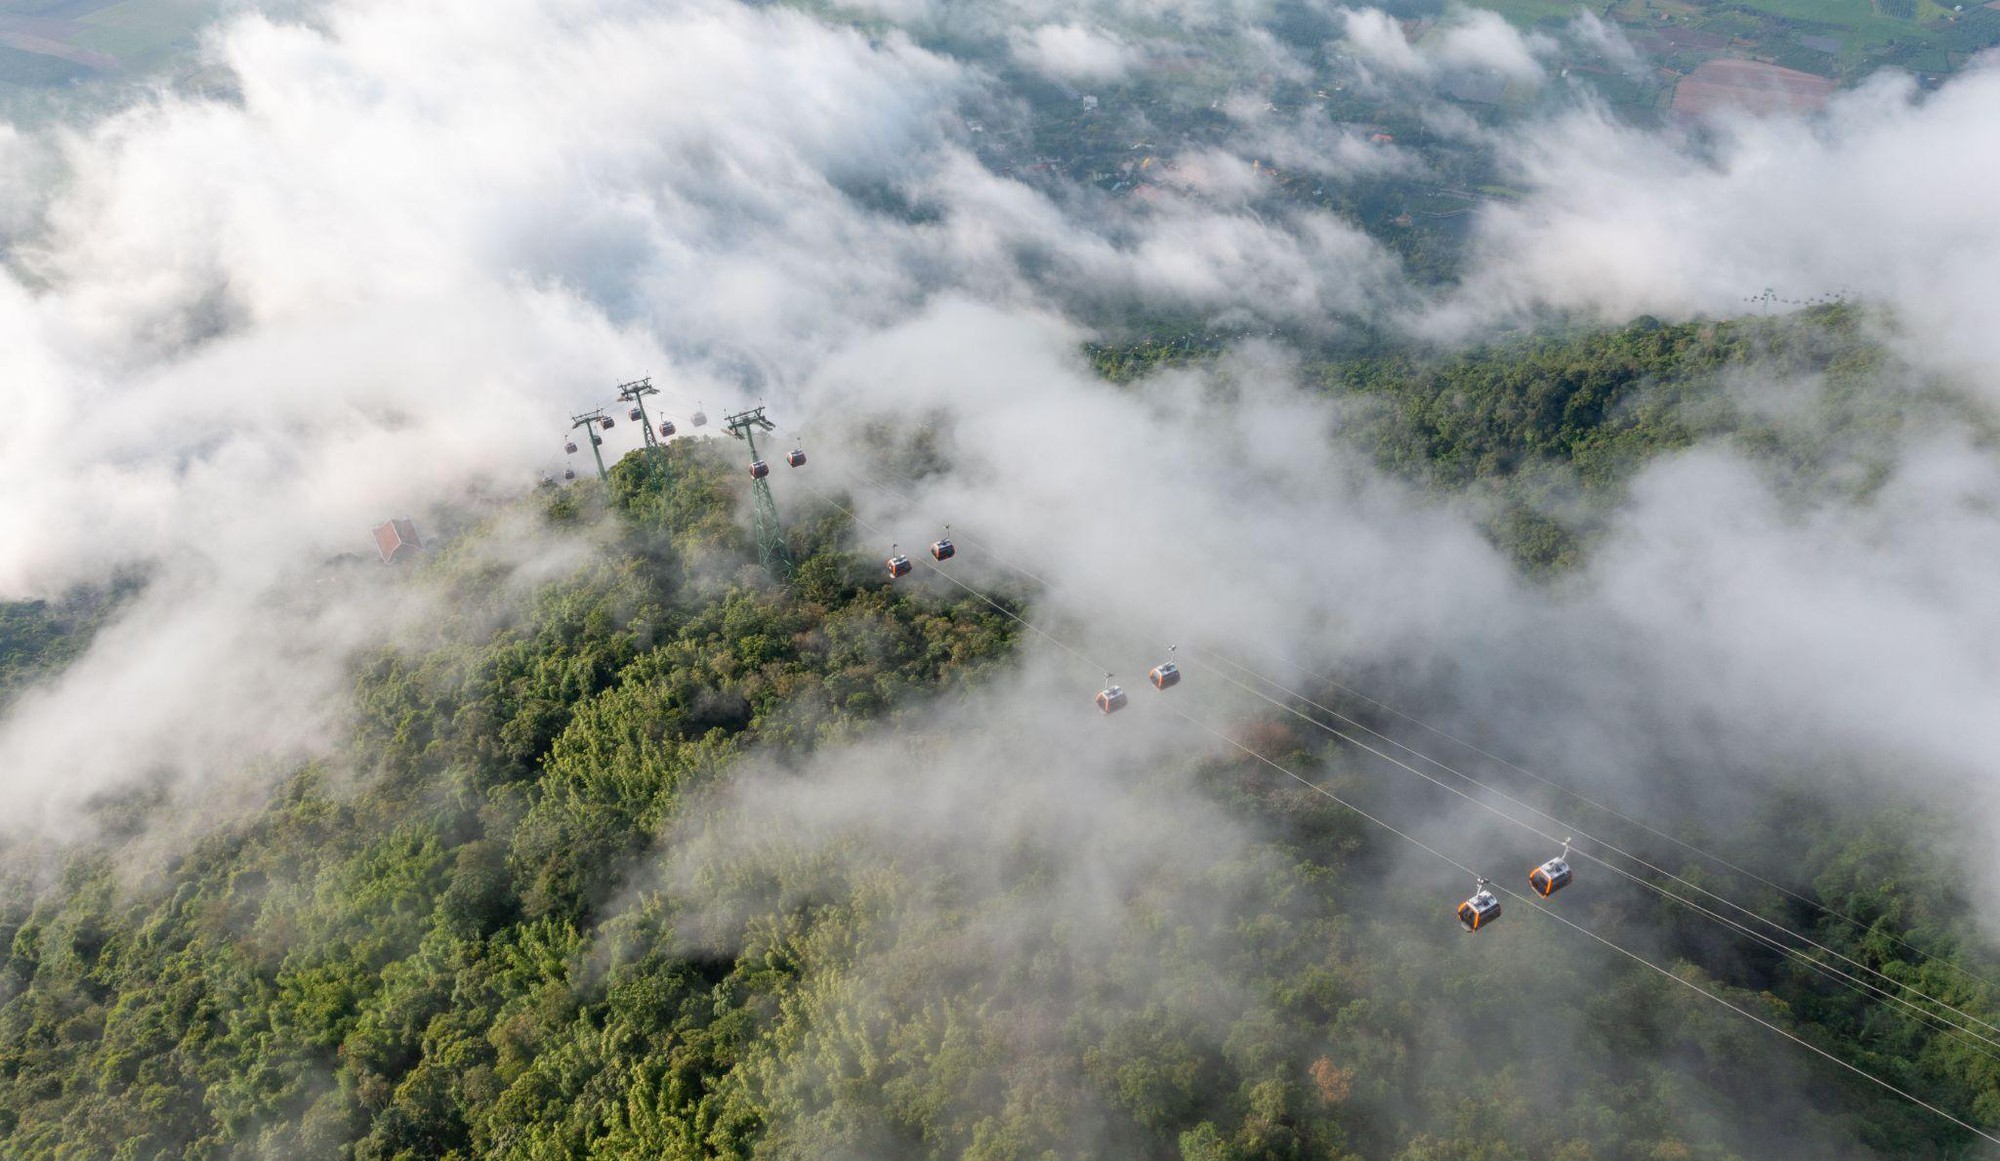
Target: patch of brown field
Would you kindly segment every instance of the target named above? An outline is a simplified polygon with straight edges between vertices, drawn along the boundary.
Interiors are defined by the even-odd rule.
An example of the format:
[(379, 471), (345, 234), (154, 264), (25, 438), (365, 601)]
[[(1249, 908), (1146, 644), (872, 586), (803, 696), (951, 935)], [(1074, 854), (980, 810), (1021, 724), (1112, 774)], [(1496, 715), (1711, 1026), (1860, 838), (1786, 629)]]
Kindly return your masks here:
[(117, 68), (117, 59), (107, 54), (73, 45), (67, 41), (81, 30), (77, 26), (64, 19), (0, 14), (0, 43), (21, 51), (64, 59), (93, 69), (106, 70)]
[(1677, 84), (1672, 103), (1673, 114), (1691, 118), (1703, 117), (1725, 110), (1738, 110), (1760, 115), (1783, 112), (1808, 112), (1823, 107), (1838, 86), (1834, 79), (1762, 62), (1730, 58), (1719, 58), (1705, 61)]

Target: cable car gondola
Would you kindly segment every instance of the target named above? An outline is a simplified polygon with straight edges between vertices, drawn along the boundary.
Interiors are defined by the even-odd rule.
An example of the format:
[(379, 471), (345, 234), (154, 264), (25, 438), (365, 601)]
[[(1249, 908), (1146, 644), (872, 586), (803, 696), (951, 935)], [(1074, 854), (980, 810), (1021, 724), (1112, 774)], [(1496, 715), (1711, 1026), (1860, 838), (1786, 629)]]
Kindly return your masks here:
[(931, 544), (930, 553), (936, 561), (943, 562), (955, 556), (955, 547), (948, 536), (949, 526), (946, 525), (939, 540)]
[(1565, 838), (1562, 853), (1533, 869), (1529, 876), (1530, 886), (1545, 899), (1572, 883), (1573, 871), (1567, 860), (1570, 852), (1570, 840)]
[(643, 413), (636, 405), (628, 410), (628, 420), (635, 423), (641, 422), (643, 418)]
[(1457, 916), (1465, 931), (1474, 932), (1498, 919), (1501, 914), (1501, 905), (1497, 897), (1487, 888), (1491, 880), (1482, 877), (1477, 879), (1475, 893), (1457, 907)]
[(802, 466), (807, 462), (807, 456), (801, 447), (795, 447), (786, 457), (787, 463), (794, 468)]
[(705, 414), (699, 407), (689, 416), (689, 422), (691, 427), (699, 427), (704, 426), (707, 422), (707, 418)]
[(576, 474), (574, 470), (570, 468), (566, 468), (563, 474), (564, 481), (572, 481), (576, 478)]
[(675, 424), (670, 420), (665, 420), (660, 423), (659, 428), (659, 433), (662, 438), (671, 437), (677, 430)]
[(1109, 715), (1123, 708), (1127, 702), (1127, 697), (1122, 688), (1111, 682), (1112, 674), (1107, 673), (1107, 687), (1098, 693), (1095, 700), (1101, 714)]
[(565, 442), (565, 452), (568, 454), (575, 454), (578, 449), (577, 444), (572, 440)]
[[(1163, 691), (1179, 683), (1182, 675), (1174, 661), (1168, 660), (1149, 671), (1148, 678), (1157, 690)], [(1177, 646), (1170, 646), (1170, 656), (1177, 651)]]
[(761, 459), (752, 462), (749, 466), (750, 475), (754, 479), (761, 479), (767, 477), (770, 469), (767, 462)]
[(892, 554), (886, 562), (888, 572), (892, 580), (908, 574), (912, 569), (912, 563), (908, 557), (895, 551), (896, 546), (892, 545)]
[(615, 426), (615, 422), (613, 418), (609, 416), (602, 416), (599, 421), (600, 426), (606, 430), (610, 430)]

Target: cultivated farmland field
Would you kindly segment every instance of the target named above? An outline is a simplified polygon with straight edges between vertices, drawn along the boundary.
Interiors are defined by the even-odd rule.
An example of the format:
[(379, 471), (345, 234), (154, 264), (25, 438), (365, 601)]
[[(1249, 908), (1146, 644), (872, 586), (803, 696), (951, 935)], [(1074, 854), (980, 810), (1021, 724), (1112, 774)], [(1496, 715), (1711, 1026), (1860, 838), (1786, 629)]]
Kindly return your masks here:
[(217, 7), (206, 0), (123, 0), (76, 19), (79, 29), (72, 42), (116, 57), (128, 67), (145, 67), (160, 60), (172, 51), (189, 43), (195, 31)]
[[(1935, 0), (1623, 0), (1607, 5), (1558, 4), (1540, 0), (1468, 0), (1523, 26), (1548, 26), (1566, 22), (1587, 9), (1622, 27), (1630, 36), (1676, 36), (1697, 34), (1722, 38), (1712, 54), (1755, 57), (1786, 66), (1850, 79), (1887, 65), (1929, 75), (1955, 71), (1978, 51), (2000, 44), (2000, 12), (1980, 4), (1968, 4), (1957, 14)], [(1663, 62), (1685, 73), (1698, 61)]]

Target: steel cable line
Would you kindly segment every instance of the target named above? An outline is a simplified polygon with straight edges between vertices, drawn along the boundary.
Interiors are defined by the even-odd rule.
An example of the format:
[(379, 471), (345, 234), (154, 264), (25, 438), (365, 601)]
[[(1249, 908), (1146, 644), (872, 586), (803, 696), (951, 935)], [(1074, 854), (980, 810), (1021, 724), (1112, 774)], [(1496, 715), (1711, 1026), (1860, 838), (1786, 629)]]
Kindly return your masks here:
[[(1537, 901), (1490, 880), (1488, 886), (1538, 911), (1659, 974), (1764, 1027), (1896, 1095), (1998, 1145), (2000, 1138), (1894, 1085), (1726, 999), (1563, 916)], [(1199, 728), (1380, 827), (1478, 879), (1478, 873), (1418, 839), (1344, 799), (1333, 792), (1253, 750), (1212, 725), (1170, 705), (1167, 712)], [(1045, 629), (1037, 626), (932, 562), (925, 562), (931, 571), (1057, 647), (1088, 664), (1095, 664), (1093, 659)], [(846, 506), (807, 484), (805, 489), (880, 537), (884, 533)], [(1350, 742), (1379, 755), (1364, 743)], [(1601, 864), (1612, 870), (1631, 875), (1607, 864)], [(1253, 692), (1223, 675), (1225, 680)], [(1446, 786), (1462, 796), (1463, 792)]]
[[(1581, 830), (1562, 819), (1419, 752), (1248, 668), (1205, 649), (1190, 648), (1210, 660), (1229, 665), (1316, 709), (1322, 711), (1527, 812), (1534, 814), (1618, 855), (1893, 986), (1895, 993), (1835, 965), (1820, 961), (1760, 931), (1756, 931), (1582, 848), (1574, 853), (1805, 964), (1826, 976), (1840, 979), (1980, 1041), (1994, 1049), (2000, 1049), (2000, 1041), (1972, 1028), (1971, 1024), (2000, 1034), (2000, 1028), (1950, 1003), (1827, 946)], [(1561, 840), (1477, 798), (1445, 783), (1277, 699), (1218, 672), (1225, 681), (1345, 741), (1492, 812), (1552, 843)], [(1965, 1021), (1962, 1025), (1902, 997), (1904, 991)]]
[[(1866, 999), (1883, 1000), (1913, 1014), (1925, 1028), (1957, 1037), (1974, 1051), (1992, 1060), (2000, 1061), (1992, 1050), (2000, 1049), (2000, 1042), (1976, 1029), (1973, 1024), (2000, 1033), (2000, 1028), (1805, 936), (1600, 839), (1585, 834), (1586, 839), (1731, 908), (1790, 937), (1885, 980), (1897, 990), (1892, 991), (1731, 918), (1583, 849), (1574, 853), (1763, 946)], [(1203, 654), (1225, 663), (1385, 741), (1402, 750), (1528, 812), (1564, 826), (1574, 834), (1584, 832), (1557, 817), (1488, 786), (1474, 778), (1317, 703), (1243, 665), (1201, 649)], [(1552, 844), (1560, 840), (1526, 822), (1402, 762), (1274, 698), (1219, 673), (1225, 681), (1328, 732), (1346, 742), (1388, 761), (1525, 829)], [(847, 473), (914, 507), (916, 502), (856, 470)], [(1044, 585), (1048, 582), (994, 554), (996, 563)], [(1905, 998), (1905, 991), (1955, 1016), (1957, 1020)], [(843, 509), (852, 519), (865, 524), (851, 509)], [(968, 546), (977, 548), (979, 542), (960, 536)], [(927, 567), (949, 577), (933, 563), (926, 561)]]
[[(2000, 1049), (1998, 1041), (1832, 964), (1820, 960), (1765, 933), (1757, 930), (1578, 847), (1570, 852), (1609, 871), (1771, 949), (1862, 996), (1885, 1000), (1914, 1012), (1931, 1029), (1980, 1042), (1992, 1049)], [(1563, 840), (1459, 788), (1455, 787), (1283, 702), (1250, 687), (1215, 669), (1208, 671), (1221, 680), (1311, 724), (1338, 739), (1375, 756), (1528, 831), (1552, 845)], [(1558, 823), (1564, 821), (1485, 786), (1473, 778), (1451, 771), (1468, 782), (1530, 812)], [(1908, 990), (1975, 1025), (1985, 1022), (1913, 989)], [(1977, 1044), (1968, 1044), (1975, 1051), (2000, 1063), (2000, 1057)]]
[[(1087, 664), (1095, 665), (1095, 661), (1066, 642), (1008, 609), (988, 595), (972, 587), (946, 571), (936, 562), (919, 557), (923, 564), (933, 572), (981, 600), (998, 612)], [(883, 530), (861, 518), (854, 510), (808, 484), (801, 484), (804, 488), (838, 511), (842, 512), (857, 524), (880, 536), (887, 536)]]
[[(1863, 932), (1872, 931), (1872, 926), (1785, 886), (1590, 797), (1561, 782), (1538, 773), (1429, 723), (1275, 652), (1249, 647), (1249, 651), (1259, 653), (1313, 680), (1370, 705), (1439, 738), (1577, 800), (1587, 806), (1707, 860), (1747, 880), (1766, 886), (1809, 908)], [(1880, 933), (1891, 942), (1972, 982), (1991, 988), (1992, 982), (1887, 932)], [(1369, 732), (1387, 738), (1371, 728)]]
[[(2000, 1060), (1990, 1049), (2000, 1049), (2000, 1042), (1973, 1028), (1973, 1024), (2000, 1033), (1996, 1026), (1791, 929), (1596, 837), (1585, 834), (1586, 839), (1807, 945), (1888, 982), (1897, 990), (1892, 991), (1758, 930), (1752, 929), (1691, 899), (1583, 849), (1574, 853), (1763, 946), (1864, 997), (1883, 1000), (1914, 1013), (1927, 1028), (1977, 1042), (1967, 1045), (1990, 1059)], [(1313, 701), (1250, 668), (1205, 650), (1201, 652), (1311, 705), (1517, 807), (1561, 825), (1575, 834), (1585, 833), (1564, 820), (1498, 790), (1419, 751)], [(1481, 807), (1553, 844), (1560, 840), (1517, 817), (1390, 756), (1266, 694), (1220, 674), (1230, 684), (1339, 738)], [(917, 502), (857, 470), (845, 469), (845, 473), (915, 508)], [(1046, 586), (1046, 580), (989, 552), (996, 563)], [(1905, 991), (1957, 1017), (1958, 1021), (1904, 998)], [(1020, 622), (1084, 660), (1090, 661), (1058, 639), (1023, 621)], [(978, 593), (926, 560), (926, 566), (972, 592)], [(850, 509), (834, 504), (858, 522), (881, 534)], [(960, 536), (969, 547), (979, 548), (978, 541)], [(814, 489), (829, 504), (835, 501)]]
[[(1816, 1045), (1790, 1031), (1673, 972), (1543, 905), (1540, 901), (1489, 880), (1487, 886), (1533, 909), (1659, 974), (1805, 1048), (1819, 1056), (1936, 1115), (1990, 1142), (2000, 1145), (2000, 1138), (1894, 1085)], [(1211, 734), (1250, 757), (1270, 767), (1478, 880), (1478, 872), (1343, 799), (1337, 794), (1256, 751), (1208, 723), (1174, 707), (1168, 711)]]
[[(1257, 650), (1306, 675), (1560, 792), (1753, 881), (1758, 882), (1864, 932), (1872, 929), (1863, 923), (1618, 810), (1601, 803), (1557, 781), (1538, 774), (1454, 736), (1396, 708), (1267, 651)], [(1772, 928), (1884, 980), (1968, 1021), (2000, 1035), (2000, 1027), (1827, 946), (1809, 937), (1597, 837), (1585, 835), (1592, 842)], [(1584, 834), (1580, 828), (1524, 803), (1389, 736), (1315, 702), (1248, 667), (1205, 650), (1208, 655), (1341, 719), (1393, 746), (1504, 799), (1562, 825), (1575, 834)], [(1893, 943), (1974, 983), (1991, 987), (1985, 980), (1894, 935), (1886, 935)], [(856, 469), (844, 468), (845, 473), (914, 507), (918, 501), (875, 480)], [(999, 565), (1048, 587), (1046, 580), (990, 551), (981, 552)], [(1998, 1049), (2000, 1042), (1969, 1029), (1965, 1030)], [(974, 549), (981, 548), (979, 542), (961, 535), (958, 539)], [(888, 468), (883, 470), (910, 484), (914, 482)]]

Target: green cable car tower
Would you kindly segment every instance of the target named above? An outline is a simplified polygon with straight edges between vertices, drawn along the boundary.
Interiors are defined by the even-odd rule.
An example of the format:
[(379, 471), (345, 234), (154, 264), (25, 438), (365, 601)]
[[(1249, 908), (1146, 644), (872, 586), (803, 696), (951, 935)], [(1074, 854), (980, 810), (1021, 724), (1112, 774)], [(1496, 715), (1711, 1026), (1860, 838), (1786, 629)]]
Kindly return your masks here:
[(641, 425), (644, 444), (647, 448), (661, 453), (660, 459), (664, 462), (664, 447), (645, 408), (643, 400), (646, 395), (658, 393), (658, 389), (651, 385), (649, 376), (638, 380), (620, 384), (618, 388), (618, 399), (633, 404), (628, 417)]
[(603, 408), (586, 413), (573, 416), (572, 430), (579, 427), (585, 428), (601, 482), (608, 483), (608, 473), (603, 460), (601, 450), (601, 439), (598, 434), (598, 427), (609, 428), (612, 424), (611, 420), (603, 416)]
[(792, 565), (786, 545), (784, 534), (767, 481), (769, 467), (757, 451), (754, 434), (757, 430), (772, 431), (777, 426), (765, 416), (763, 406), (725, 417), (724, 423), (732, 435), (748, 443), (751, 460), (750, 470), (753, 478), (753, 523), (761, 566), (774, 579), (782, 581), (788, 578)]

